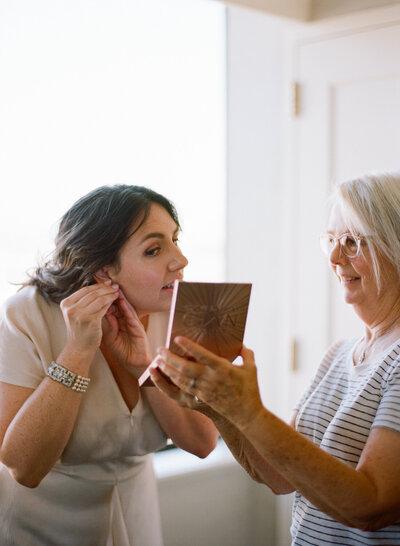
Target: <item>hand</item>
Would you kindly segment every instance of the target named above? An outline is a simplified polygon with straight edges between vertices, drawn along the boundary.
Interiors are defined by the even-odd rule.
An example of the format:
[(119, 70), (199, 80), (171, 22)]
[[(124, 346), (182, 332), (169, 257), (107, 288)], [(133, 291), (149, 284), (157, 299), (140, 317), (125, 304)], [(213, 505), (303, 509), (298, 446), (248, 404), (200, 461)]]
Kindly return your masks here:
[(135, 377), (139, 377), (151, 360), (150, 350), (146, 333), (144, 327), (137, 314), (134, 308), (128, 301), (123, 293), (119, 289), (118, 298), (108, 310), (103, 321), (103, 341), (110, 352), (118, 361), (122, 365)]
[(67, 345), (73, 350), (80, 353), (93, 352), (99, 347), (102, 337), (102, 320), (109, 308), (118, 296), (118, 285), (112, 285), (110, 280), (104, 283), (87, 286), (80, 289), (68, 297), (61, 301), (60, 307), (67, 327)]
[[(170, 398), (183, 407), (196, 410), (211, 417), (215, 413), (213, 409), (191, 393), (181, 389), (175, 384), (163, 373), (162, 373), (158, 367), (152, 365), (150, 372), (151, 379), (156, 387)], [(160, 356), (155, 362), (162, 362)]]
[[(214, 411), (223, 416), (240, 428), (245, 427), (263, 407), (258, 389), (256, 369), (253, 352), (242, 346), (241, 355), (243, 359), (243, 365), (234, 365), (227, 360), (216, 355), (184, 337), (177, 337), (174, 341), (192, 357), (194, 361), (180, 357), (165, 348), (159, 351), (158, 365), (161, 371), (168, 376), (178, 388), (192, 398), (190, 407), (195, 408), (195, 396), (202, 402), (211, 407)], [(152, 375), (165, 393), (172, 397), (177, 397), (181, 400), (190, 400), (171, 388), (169, 394), (165, 385), (161, 383), (153, 371)]]

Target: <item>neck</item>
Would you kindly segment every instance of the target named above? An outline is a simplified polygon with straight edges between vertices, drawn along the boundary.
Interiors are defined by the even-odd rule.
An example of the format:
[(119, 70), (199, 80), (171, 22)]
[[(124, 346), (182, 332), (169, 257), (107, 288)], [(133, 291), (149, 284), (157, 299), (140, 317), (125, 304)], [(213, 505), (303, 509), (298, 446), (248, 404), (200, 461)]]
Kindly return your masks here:
[(396, 300), (386, 313), (382, 311), (389, 308), (382, 303), (374, 308), (373, 312), (368, 313), (356, 311), (365, 324), (365, 332), (364, 337), (357, 346), (353, 356), (353, 361), (355, 365), (372, 360), (380, 353), (392, 345), (396, 340), (400, 338), (400, 301)]
[(149, 315), (143, 315), (145, 316), (140, 316), (139, 318), (144, 327), (145, 331), (147, 331), (149, 319)]
[(394, 293), (378, 294), (365, 304), (359, 306), (355, 304), (353, 308), (356, 313), (363, 322), (365, 326), (365, 336), (367, 341), (376, 339), (385, 335), (393, 330), (397, 330), (400, 326), (400, 297), (399, 299), (400, 285)]
[(400, 309), (395, 308), (389, 314), (380, 320), (376, 319), (369, 324), (366, 324), (365, 337), (367, 342), (372, 343), (379, 338), (383, 338), (389, 336), (398, 335), (400, 338)]

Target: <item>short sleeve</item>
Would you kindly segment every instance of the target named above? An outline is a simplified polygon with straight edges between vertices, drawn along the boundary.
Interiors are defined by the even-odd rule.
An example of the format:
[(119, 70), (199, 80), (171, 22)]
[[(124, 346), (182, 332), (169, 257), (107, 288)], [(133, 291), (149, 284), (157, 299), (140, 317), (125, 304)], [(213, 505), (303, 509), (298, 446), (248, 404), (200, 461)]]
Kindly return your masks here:
[[(330, 346), (331, 347), (327, 350), (322, 359), (316, 373), (314, 377), (311, 381), (307, 389), (303, 393), (300, 399), (294, 408), (294, 411), (300, 411), (305, 402), (321, 381), (329, 369), (335, 357), (337, 357), (338, 353), (342, 354), (344, 349), (348, 346), (349, 341), (339, 341)], [(350, 342), (354, 344), (354, 341)]]
[(28, 287), (6, 301), (0, 311), (0, 381), (29, 388), (36, 388), (43, 378), (48, 365), (53, 360), (48, 341), (48, 328), (37, 300), (37, 295), (34, 288)]
[(391, 429), (400, 433), (400, 347), (398, 344), (384, 360), (388, 367), (383, 368), (383, 372), (381, 387), (381, 399), (372, 427), (382, 427)]

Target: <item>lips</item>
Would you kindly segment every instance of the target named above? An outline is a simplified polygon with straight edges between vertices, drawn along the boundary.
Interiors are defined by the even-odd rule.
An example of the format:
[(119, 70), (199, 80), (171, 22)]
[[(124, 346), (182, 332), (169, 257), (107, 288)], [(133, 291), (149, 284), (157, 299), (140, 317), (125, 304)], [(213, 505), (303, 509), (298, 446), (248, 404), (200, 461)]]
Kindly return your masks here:
[(171, 281), (171, 282), (167, 284), (162, 287), (163, 290), (173, 289), (175, 281), (181, 281), (183, 280), (183, 276), (182, 274), (178, 274), (178, 276)]
[(347, 282), (354, 281), (359, 279), (360, 278), (356, 276), (342, 275), (339, 274), (339, 279), (340, 277), (341, 282)]

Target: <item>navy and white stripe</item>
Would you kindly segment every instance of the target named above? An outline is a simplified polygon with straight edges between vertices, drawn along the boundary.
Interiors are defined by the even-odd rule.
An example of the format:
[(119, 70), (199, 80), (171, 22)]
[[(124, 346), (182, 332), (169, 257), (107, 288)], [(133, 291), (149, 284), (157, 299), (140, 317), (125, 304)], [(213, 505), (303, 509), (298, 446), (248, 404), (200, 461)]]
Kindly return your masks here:
[[(372, 427), (384, 427), (400, 432), (400, 339), (376, 362), (353, 366), (352, 357), (354, 347), (357, 340), (349, 340), (334, 345), (325, 355), (314, 379), (296, 407), (298, 414), (296, 424), (297, 430), (323, 449), (350, 466), (356, 467)], [(296, 491), (293, 509), (292, 536), (294, 545), (316, 545), (329, 544), (352, 545), (400, 545), (400, 523), (375, 531), (363, 531), (345, 526), (337, 522), (317, 509)]]

